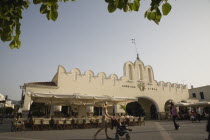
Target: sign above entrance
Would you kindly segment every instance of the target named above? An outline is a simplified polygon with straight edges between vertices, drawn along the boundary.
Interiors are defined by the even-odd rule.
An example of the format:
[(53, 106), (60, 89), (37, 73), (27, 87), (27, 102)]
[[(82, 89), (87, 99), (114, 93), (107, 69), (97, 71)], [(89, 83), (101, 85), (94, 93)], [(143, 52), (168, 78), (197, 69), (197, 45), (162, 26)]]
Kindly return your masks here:
[(141, 90), (139, 91), (144, 91), (145, 89), (145, 84), (141, 82), (137, 84), (137, 87)]
[(131, 88), (137, 88), (135, 86), (127, 85), (122, 85), (122, 87)]

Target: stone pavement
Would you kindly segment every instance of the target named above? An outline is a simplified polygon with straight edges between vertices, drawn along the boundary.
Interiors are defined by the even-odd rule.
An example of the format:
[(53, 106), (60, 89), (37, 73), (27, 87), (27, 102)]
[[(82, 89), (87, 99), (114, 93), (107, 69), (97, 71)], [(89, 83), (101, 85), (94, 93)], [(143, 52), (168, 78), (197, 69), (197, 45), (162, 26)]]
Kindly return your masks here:
[[(173, 123), (172, 121), (146, 121), (146, 125), (144, 126), (140, 126), (130, 127), (134, 130), (130, 132), (131, 138), (131, 140), (203, 140), (208, 137), (206, 136), (208, 135), (205, 129), (206, 129), (206, 121), (202, 121), (201, 123), (193, 123), (189, 121), (178, 121), (181, 127), (179, 130), (174, 130)], [(9, 124), (0, 124), (0, 140), (91, 140), (93, 135), (97, 130), (96, 128), (86, 129), (61, 130), (56, 130), (34, 131), (13, 132), (9, 132)], [(98, 136), (97, 139), (100, 140), (105, 140), (105, 135), (103, 130)], [(110, 130), (109, 128), (109, 135), (114, 138), (114, 136), (115, 130)], [(125, 137), (122, 137), (121, 140), (125, 140)]]

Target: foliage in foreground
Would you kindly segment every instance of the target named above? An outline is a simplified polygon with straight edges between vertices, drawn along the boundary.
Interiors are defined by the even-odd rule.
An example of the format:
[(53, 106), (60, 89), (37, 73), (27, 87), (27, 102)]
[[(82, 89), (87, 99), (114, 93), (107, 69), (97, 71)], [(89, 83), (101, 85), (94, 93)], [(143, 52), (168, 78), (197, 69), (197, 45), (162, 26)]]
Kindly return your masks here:
[[(22, 12), (23, 10), (28, 8), (30, 4), (29, 0), (0, 0), (0, 37), (3, 42), (10, 42), (9, 46), (12, 49), (16, 48), (20, 48), (21, 44), (20, 36), (21, 32), (20, 28), (21, 26), (20, 19), (22, 19)], [(145, 12), (145, 18), (155, 22), (158, 25), (162, 17), (162, 15), (166, 15), (170, 12), (172, 7), (171, 6), (168, 2), (168, 0), (151, 0), (150, 8)], [(61, 2), (65, 2), (70, 1), (68, 0), (33, 0), (33, 4), (40, 5), (40, 12), (41, 14), (45, 14), (48, 20), (52, 20), (55, 21), (58, 17), (58, 10), (59, 6), (58, 3)], [(106, 0), (104, 1), (108, 3), (108, 8), (107, 8), (110, 13), (111, 13), (117, 10), (115, 9), (123, 10), (124, 12), (133, 11), (138, 11), (140, 7), (140, 0)], [(162, 5), (162, 13), (160, 9), (160, 8)], [(71, 1), (75, 1), (76, 0), (69, 0)]]

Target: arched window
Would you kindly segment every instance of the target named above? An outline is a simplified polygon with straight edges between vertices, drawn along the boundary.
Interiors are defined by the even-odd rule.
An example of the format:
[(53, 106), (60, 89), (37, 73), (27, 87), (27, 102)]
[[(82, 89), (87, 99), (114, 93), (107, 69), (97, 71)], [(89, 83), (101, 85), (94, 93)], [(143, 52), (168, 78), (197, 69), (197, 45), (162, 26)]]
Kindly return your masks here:
[(89, 74), (88, 77), (89, 82), (91, 82), (91, 74)]
[(77, 72), (75, 72), (74, 79), (75, 80), (77, 80)]
[(103, 85), (104, 83), (104, 76), (102, 76), (102, 81), (101, 81)]
[(143, 80), (142, 68), (141, 65), (138, 65), (138, 80)]
[(128, 67), (129, 73), (129, 80), (133, 80), (133, 76), (132, 67), (129, 63)]
[(152, 77), (151, 70), (152, 69), (148, 68), (148, 73), (149, 83), (152, 83)]

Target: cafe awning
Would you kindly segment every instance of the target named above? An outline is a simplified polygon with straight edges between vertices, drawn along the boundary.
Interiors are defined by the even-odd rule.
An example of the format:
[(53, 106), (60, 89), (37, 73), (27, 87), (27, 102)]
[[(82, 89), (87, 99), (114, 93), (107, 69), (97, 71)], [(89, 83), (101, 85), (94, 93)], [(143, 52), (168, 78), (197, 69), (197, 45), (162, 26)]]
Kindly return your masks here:
[(115, 104), (125, 102), (127, 103), (137, 101), (137, 98), (123, 97), (113, 97), (105, 95), (101, 96), (93, 95), (88, 95), (75, 93), (73, 94), (60, 94), (42, 93), (31, 93), (31, 98), (33, 102), (42, 103), (50, 104), (61, 105), (69, 105), (73, 104), (78, 105), (90, 105), (99, 104), (104, 102), (108, 102), (110, 104)]
[(181, 102), (175, 103), (175, 106), (180, 107), (185, 107), (183, 106), (188, 107), (203, 107), (210, 106), (210, 102), (206, 101), (200, 101), (202, 102), (198, 102), (194, 103), (190, 102), (185, 103)]
[(201, 106), (205, 107), (206, 106), (210, 106), (210, 102), (204, 101), (200, 102), (195, 103), (195, 106)]
[(173, 104), (178, 107), (189, 106), (191, 104), (187, 103), (180, 102)]

